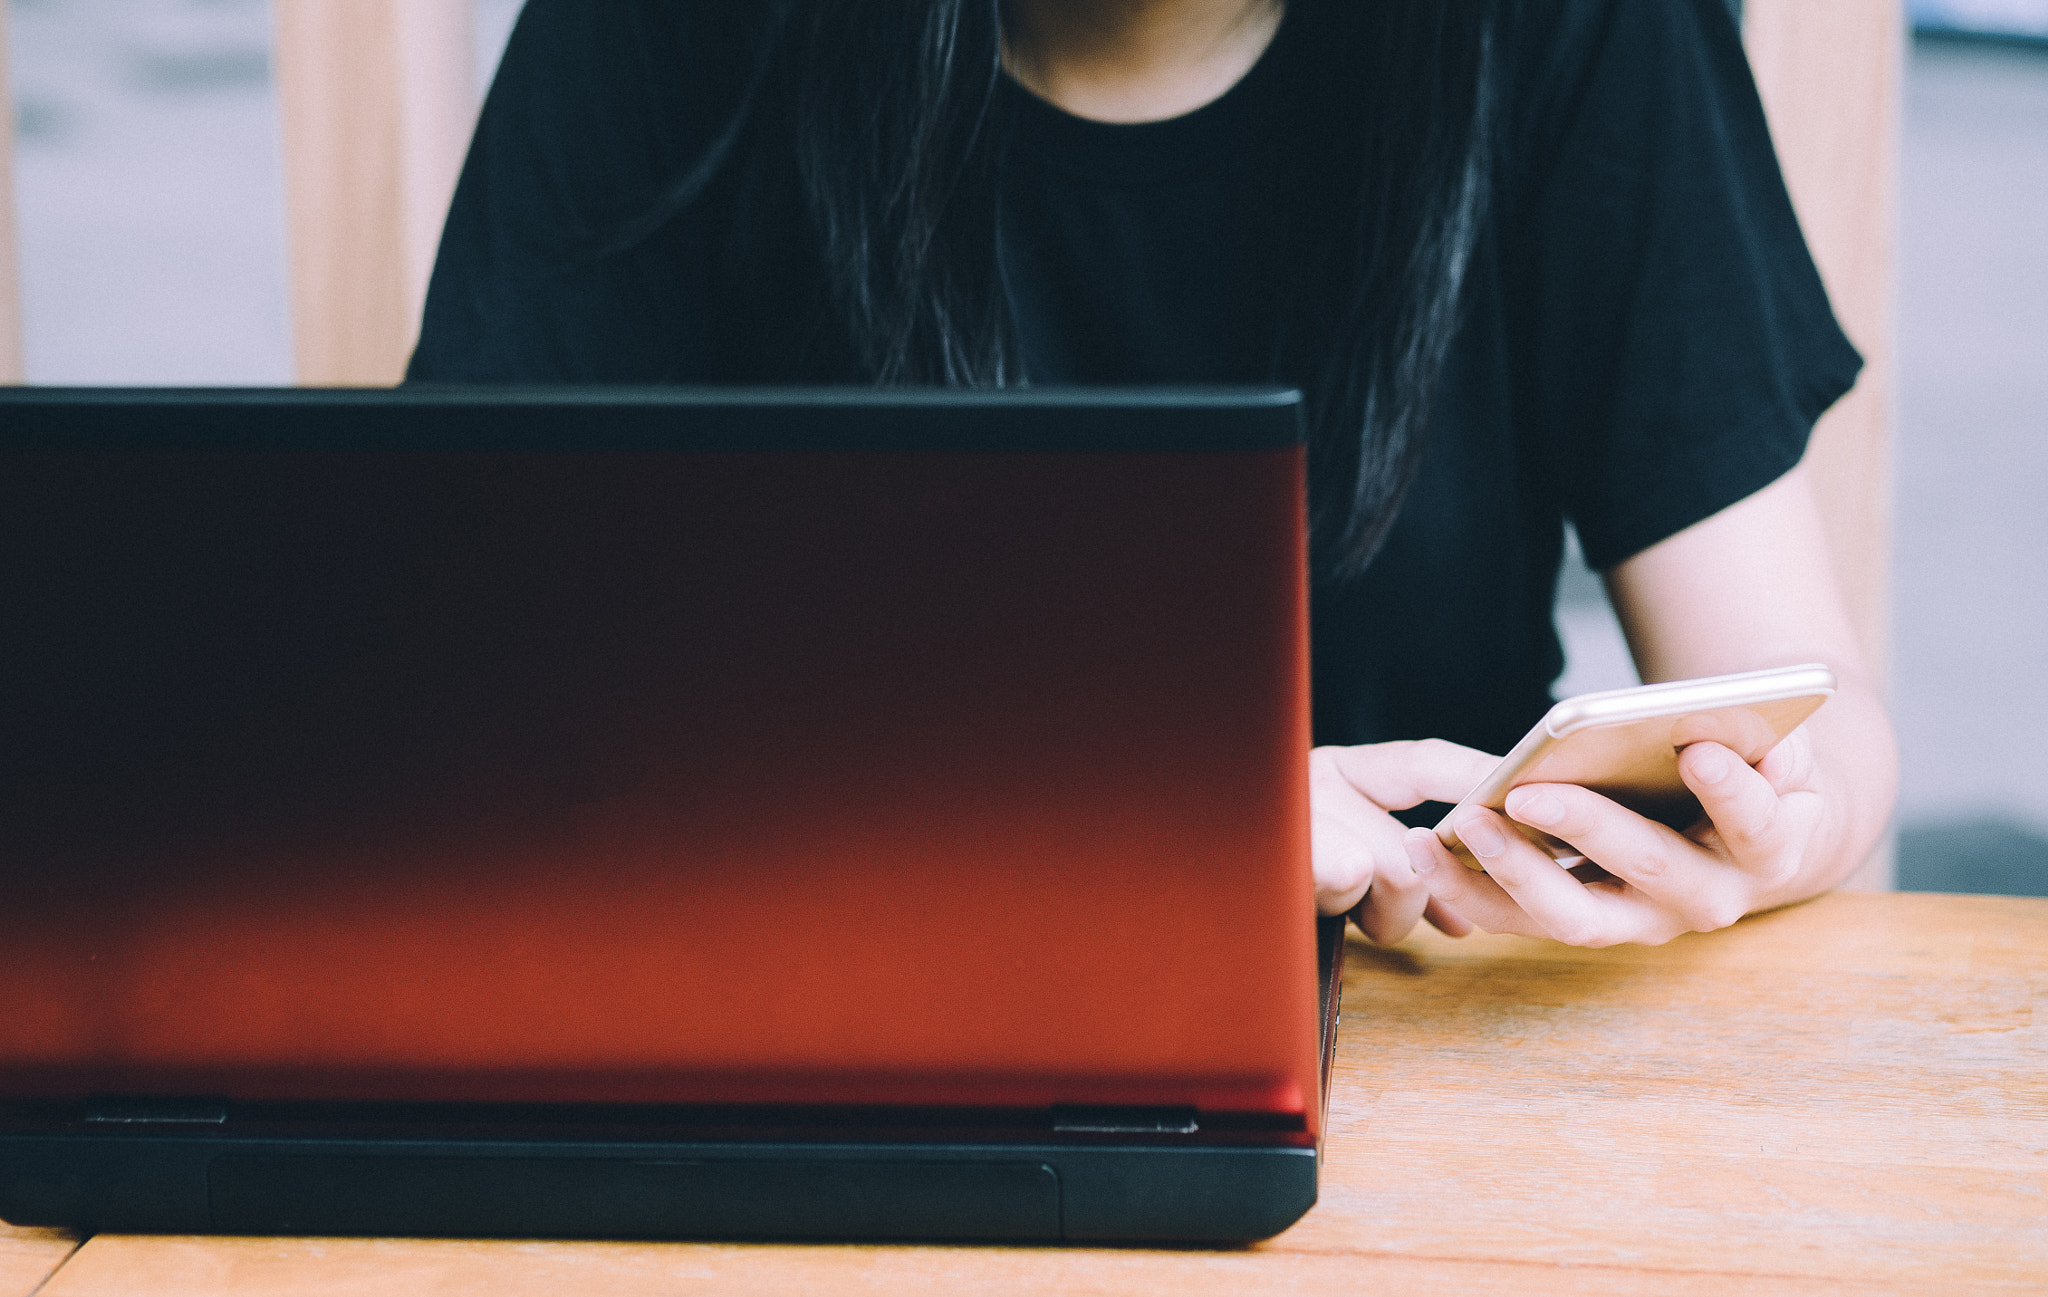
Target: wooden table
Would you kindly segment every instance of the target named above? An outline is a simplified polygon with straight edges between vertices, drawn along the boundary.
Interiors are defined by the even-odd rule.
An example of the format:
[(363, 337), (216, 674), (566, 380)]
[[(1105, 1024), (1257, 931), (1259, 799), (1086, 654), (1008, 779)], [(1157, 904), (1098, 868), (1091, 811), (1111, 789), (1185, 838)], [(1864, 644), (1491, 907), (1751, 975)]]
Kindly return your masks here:
[(1057, 1292), (1734, 1294), (2048, 1292), (2048, 899), (1843, 894), (1656, 949), (1585, 951), (1509, 938), (1420, 936), (1392, 951), (1352, 945), (1322, 1202), (1302, 1223), (1265, 1246), (1225, 1250), (476, 1243), (451, 1241), (97, 1237), (84, 1244), (31, 1230), (0, 1233), (0, 1297), (249, 1297), (256, 1294), (523, 1294)]

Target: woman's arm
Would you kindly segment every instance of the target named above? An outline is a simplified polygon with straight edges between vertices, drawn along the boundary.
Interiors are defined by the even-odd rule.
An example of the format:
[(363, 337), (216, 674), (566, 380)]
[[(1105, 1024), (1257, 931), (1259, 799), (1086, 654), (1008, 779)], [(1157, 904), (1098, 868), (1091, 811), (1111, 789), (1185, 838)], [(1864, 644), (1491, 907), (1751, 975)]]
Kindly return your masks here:
[(1896, 779), (1896, 754), (1888, 719), (1843, 605), (1804, 468), (1796, 468), (1771, 486), (1619, 564), (1606, 579), (1643, 679), (1654, 682), (1821, 660), (1835, 669), (1838, 693), (1753, 771), (1719, 744), (1691, 744), (1681, 758), (1681, 774), (1708, 810), (1709, 821), (1682, 835), (1573, 786), (1527, 786), (1509, 798), (1508, 815), (1564, 838), (1614, 878), (1582, 884), (1488, 811), (1468, 812), (1459, 836), (1483, 856), (1487, 874), (1466, 871), (1425, 831), (1407, 835), (1407, 852), (1437, 902), (1484, 928), (1594, 945), (1666, 940), (1682, 932), (1723, 927), (1748, 913), (1811, 897), (1842, 882), (1871, 851), (1889, 819)]
[(1807, 899), (1842, 883), (1873, 851), (1890, 818), (1897, 782), (1897, 750), (1878, 682), (1850, 623), (1804, 465), (1759, 493), (1619, 565), (1608, 576), (1609, 590), (1644, 681), (1680, 679), (1810, 661), (1826, 662), (1837, 676), (1837, 694), (1805, 724), (1816, 763), (1827, 779), (1828, 813), (1783, 901)]

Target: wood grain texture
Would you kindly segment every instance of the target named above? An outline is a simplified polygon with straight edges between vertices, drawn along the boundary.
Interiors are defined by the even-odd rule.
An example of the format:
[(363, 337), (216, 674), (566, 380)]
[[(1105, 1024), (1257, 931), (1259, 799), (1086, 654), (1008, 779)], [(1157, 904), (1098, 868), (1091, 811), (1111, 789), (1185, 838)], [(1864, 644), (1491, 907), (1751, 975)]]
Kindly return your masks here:
[(14, 190), (14, 153), (16, 118), (9, 77), (7, 26), (7, 5), (0, 3), (0, 384), (19, 384), (25, 378), (21, 284)]
[(276, 63), (283, 130), (296, 360), (301, 383), (327, 385), (390, 385), (401, 378), (416, 335), (428, 271), (475, 115), (474, 73), (470, 45), (471, 0), (276, 0)]
[(45, 1290), (48, 1297), (240, 1297), (387, 1292), (442, 1294), (679, 1293), (1217, 1292), (1624, 1294), (2041, 1292), (2048, 1283), (2048, 899), (1842, 894), (1661, 947), (1587, 951), (1511, 938), (1420, 936), (1392, 951), (1352, 946), (1322, 1202), (1301, 1224), (1265, 1246), (1216, 1250), (490, 1243), (456, 1241), (94, 1238)]
[(1292, 1235), (1348, 1235), (1377, 1218), (1381, 1244), (1403, 1253), (1631, 1266), (1923, 1288), (2029, 1289), (2048, 1276), (2048, 902), (1840, 894), (1665, 947), (1592, 952), (1507, 938), (1422, 941), (1395, 953), (1356, 949), (1332, 1131), (1358, 1134), (1333, 1146), (1327, 1202)]
[(19, 1228), (0, 1223), (0, 1297), (31, 1297), (78, 1247), (78, 1239), (68, 1234), (52, 1230)]
[(1654, 1274), (1637, 1268), (1493, 1263), (1349, 1253), (1320, 1254), (1270, 1249), (1229, 1252), (815, 1246), (767, 1249), (730, 1245), (568, 1244), (377, 1240), (142, 1239), (108, 1237), (93, 1240), (38, 1297), (334, 1297), (394, 1293), (430, 1297), (533, 1297), (600, 1293), (613, 1297), (714, 1293), (724, 1297), (954, 1297), (958, 1294), (1056, 1294), (1060, 1297), (1147, 1297), (1170, 1293), (1235, 1295), (1259, 1293), (1500, 1297), (1731, 1297), (1796, 1297), (1916, 1292), (1894, 1285), (1813, 1282), (1711, 1272)]
[[(1892, 484), (1891, 432), (1895, 405), (1897, 163), (1905, 20), (1898, 0), (1745, 0), (1744, 19), (1747, 46), (1793, 202), (1843, 327), (1867, 361), (1857, 387), (1820, 421), (1807, 457), (1836, 564), (1859, 636), (1882, 682), (1889, 655)], [(1889, 890), (1896, 878), (1889, 840), (1850, 884), (1863, 889)]]

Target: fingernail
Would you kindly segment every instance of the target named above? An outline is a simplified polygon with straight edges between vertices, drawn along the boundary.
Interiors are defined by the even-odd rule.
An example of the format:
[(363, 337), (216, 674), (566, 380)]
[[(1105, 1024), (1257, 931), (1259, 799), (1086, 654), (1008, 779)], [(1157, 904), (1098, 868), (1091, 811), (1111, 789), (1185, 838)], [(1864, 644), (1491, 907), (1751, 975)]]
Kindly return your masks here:
[(1711, 750), (1701, 754), (1694, 762), (1694, 774), (1703, 782), (1711, 784), (1718, 783), (1727, 777), (1730, 772), (1730, 763), (1725, 753), (1717, 750)]
[(1434, 839), (1434, 834), (1428, 829), (1417, 828), (1409, 830), (1405, 837), (1408, 856), (1412, 866), (1420, 873), (1429, 873), (1438, 867), (1439, 861), (1428, 839)]
[(1515, 818), (1529, 824), (1548, 827), (1559, 822), (1565, 817), (1565, 806), (1555, 797), (1546, 793), (1533, 793), (1517, 799), (1510, 809)]
[(1505, 839), (1486, 817), (1474, 814), (1461, 821), (1457, 827), (1459, 837), (1474, 854), (1483, 858), (1490, 858), (1501, 854), (1506, 848)]

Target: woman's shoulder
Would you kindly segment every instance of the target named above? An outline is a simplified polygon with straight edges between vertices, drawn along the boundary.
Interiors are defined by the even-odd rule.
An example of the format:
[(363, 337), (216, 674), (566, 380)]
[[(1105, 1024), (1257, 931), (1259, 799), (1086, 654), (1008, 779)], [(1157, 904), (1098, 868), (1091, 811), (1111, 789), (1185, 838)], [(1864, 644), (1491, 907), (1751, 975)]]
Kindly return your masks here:
[(495, 205), (507, 217), (533, 221), (543, 228), (538, 241), (563, 243), (616, 226), (644, 209), (706, 150), (740, 105), (764, 30), (764, 5), (722, 0), (528, 0), (501, 59), (472, 144), (469, 172), (475, 185), (519, 199)]
[(527, 0), (494, 79), (491, 97), (557, 114), (646, 118), (650, 109), (711, 109), (739, 94), (766, 29), (768, 6), (724, 0)]
[(1521, 132), (1523, 145), (1538, 156), (1562, 144), (1567, 136), (1656, 126), (1664, 112), (1659, 105), (1748, 90), (1748, 76), (1735, 9), (1728, 0), (1505, 0), (1506, 108)]
[(1514, 42), (1514, 60), (1522, 74), (1541, 80), (1582, 76), (1602, 58), (1630, 54), (1657, 56), (1690, 50), (1731, 37), (1739, 38), (1739, 7), (1730, 0), (1497, 0)]
[(1560, 494), (1593, 565), (1606, 568), (1761, 488), (1799, 461), (1814, 419), (1852, 384), (1861, 362), (1837, 325), (1786, 193), (1735, 15), (1725, 0), (1528, 0), (1521, 14), (1533, 39), (1517, 48), (1516, 169), (1500, 220), (1512, 277), (1502, 308), (1512, 325), (1531, 429), (1557, 458)]
[(605, 48), (621, 55), (679, 56), (692, 62), (717, 61), (720, 57), (745, 51), (761, 35), (775, 9), (756, 0), (675, 0), (526, 0), (515, 26), (514, 40), (522, 33), (556, 51), (570, 55)]
[(673, 191), (738, 113), (763, 35), (764, 4), (731, 0), (527, 0), (492, 82), (445, 227), (411, 376), (436, 381), (644, 381), (670, 374), (691, 353), (703, 306), (699, 254), (691, 254), (668, 227)]

